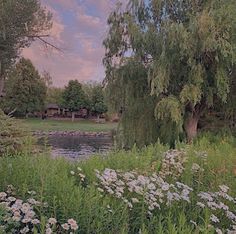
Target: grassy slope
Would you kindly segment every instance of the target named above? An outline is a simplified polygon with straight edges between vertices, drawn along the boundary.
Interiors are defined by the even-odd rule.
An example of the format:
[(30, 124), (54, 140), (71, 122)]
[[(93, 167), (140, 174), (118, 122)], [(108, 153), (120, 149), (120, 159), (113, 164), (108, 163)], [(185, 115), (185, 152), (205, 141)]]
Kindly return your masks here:
[(116, 129), (117, 124), (115, 123), (106, 123), (102, 124), (96, 123), (92, 121), (86, 120), (81, 120), (73, 122), (72, 122), (68, 120), (55, 120), (47, 119), (49, 120), (33, 119), (25, 119), (27, 120), (22, 120), (25, 125), (28, 126), (31, 131), (77, 131), (98, 132), (103, 132), (110, 131), (114, 129)]
[[(54, 160), (44, 155), (36, 156), (26, 152), (24, 155), (13, 158), (0, 158), (0, 191), (4, 191), (8, 184), (14, 185), (17, 189), (17, 195), (22, 198), (27, 198), (27, 190), (35, 190), (37, 193), (36, 199), (49, 202), (49, 208), (44, 215), (57, 217), (63, 223), (67, 218), (72, 217), (78, 221), (79, 227), (79, 233), (138, 233), (141, 228), (143, 233), (166, 233), (170, 234), (195, 233), (216, 233), (207, 227), (209, 223), (209, 212), (202, 212), (193, 205), (197, 198), (194, 194), (193, 199), (189, 205), (180, 204), (157, 212), (153, 218), (147, 219), (142, 210), (138, 209), (131, 211), (120, 200), (108, 195), (102, 196), (97, 190), (94, 182), (96, 181), (94, 169), (102, 170), (106, 168), (120, 169), (124, 171), (136, 170), (141, 174), (147, 175), (158, 171), (160, 164), (161, 157), (168, 148), (158, 144), (139, 151), (136, 148), (128, 152), (121, 152), (113, 153), (106, 159), (96, 156), (86, 161), (75, 165), (61, 159)], [(216, 191), (219, 185), (226, 184), (231, 188), (230, 193), (236, 197), (235, 169), (236, 167), (236, 152), (235, 143), (233, 139), (215, 140), (209, 142), (207, 138), (202, 138), (193, 146), (179, 145), (178, 148), (184, 148), (189, 158), (186, 164), (185, 171), (179, 180), (187, 184), (195, 189), (196, 193), (202, 191)], [(195, 152), (207, 152), (208, 156), (206, 165), (202, 165), (205, 170), (196, 178), (191, 173), (191, 167), (194, 162), (201, 163)], [(84, 189), (78, 182), (78, 177), (73, 176), (69, 173), (72, 170), (76, 171), (77, 166), (80, 166), (90, 186)], [(194, 225), (190, 223), (190, 219), (200, 222), (203, 232), (194, 229)], [(107, 208), (108, 205), (112, 207), (113, 213), (109, 212)]]

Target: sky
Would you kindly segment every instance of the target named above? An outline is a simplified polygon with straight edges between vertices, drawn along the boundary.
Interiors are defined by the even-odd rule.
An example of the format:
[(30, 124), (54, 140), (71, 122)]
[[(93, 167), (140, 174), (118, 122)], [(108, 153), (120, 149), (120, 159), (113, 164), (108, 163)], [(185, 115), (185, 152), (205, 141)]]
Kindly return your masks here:
[(63, 87), (72, 79), (77, 79), (81, 82), (92, 81), (102, 81), (104, 77), (104, 69), (102, 64), (102, 60), (105, 51), (102, 45), (102, 42), (106, 36), (108, 30), (106, 22), (107, 18), (112, 10), (115, 9), (117, 0), (41, 0), (42, 4), (53, 14), (53, 26), (50, 32), (50, 39), (47, 39), (63, 51), (63, 52), (56, 51), (50, 48), (46, 48), (41, 42), (34, 42), (30, 47), (23, 50), (22, 55), (27, 58), (31, 59), (33, 63), (40, 72), (46, 71), (50, 73), (52, 77), (54, 86), (59, 87)]

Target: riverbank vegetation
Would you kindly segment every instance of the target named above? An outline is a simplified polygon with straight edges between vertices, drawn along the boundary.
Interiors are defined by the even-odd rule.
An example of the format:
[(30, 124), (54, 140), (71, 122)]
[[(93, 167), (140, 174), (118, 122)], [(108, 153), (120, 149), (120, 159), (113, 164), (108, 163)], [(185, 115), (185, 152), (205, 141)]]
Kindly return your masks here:
[[(68, 233), (67, 228), (73, 233), (227, 233), (235, 233), (236, 215), (235, 209), (236, 203), (236, 185), (234, 181), (236, 176), (235, 149), (236, 143), (235, 138), (225, 137), (217, 137), (209, 135), (200, 138), (192, 145), (177, 144), (177, 149), (171, 150), (166, 146), (158, 143), (141, 150), (135, 147), (129, 152), (124, 151), (114, 152), (106, 156), (95, 156), (85, 161), (73, 164), (63, 159), (53, 160), (47, 152), (32, 154), (28, 147), (24, 153), (0, 158), (0, 191), (8, 193), (0, 193), (0, 199), (1, 207), (5, 206), (11, 208), (1, 212), (0, 219), (1, 227), (12, 233), (28, 228), (41, 233), (48, 233), (52, 230), (57, 233)], [(27, 212), (23, 209), (28, 206)]]

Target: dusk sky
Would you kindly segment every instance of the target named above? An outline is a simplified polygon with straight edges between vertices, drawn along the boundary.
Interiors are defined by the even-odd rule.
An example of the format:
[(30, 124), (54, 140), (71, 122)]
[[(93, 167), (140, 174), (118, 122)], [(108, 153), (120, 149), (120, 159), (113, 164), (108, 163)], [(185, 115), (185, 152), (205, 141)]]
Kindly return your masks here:
[(92, 80), (97, 81), (101, 81), (104, 77), (104, 69), (102, 63), (102, 59), (104, 55), (104, 49), (102, 45), (102, 42), (106, 35), (107, 31), (107, 26), (106, 21), (109, 14), (115, 7), (117, 0), (42, 0), (42, 4), (46, 6), (53, 14), (53, 27), (50, 33), (51, 37), (50, 41), (58, 47), (63, 49), (63, 53), (47, 49), (40, 42), (35, 42), (31, 47), (24, 50), (23, 55), (27, 58), (31, 59), (35, 66), (41, 71), (46, 70), (51, 74), (54, 86), (61, 87), (67, 84), (68, 80), (73, 79), (77, 79), (80, 81), (88, 81)]

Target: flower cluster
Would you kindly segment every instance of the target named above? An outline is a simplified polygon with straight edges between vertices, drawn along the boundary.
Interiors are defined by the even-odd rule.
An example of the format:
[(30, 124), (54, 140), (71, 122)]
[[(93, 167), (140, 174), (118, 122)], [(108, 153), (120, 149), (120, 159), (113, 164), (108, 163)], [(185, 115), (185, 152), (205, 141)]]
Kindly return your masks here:
[[(33, 198), (30, 198), (25, 201), (18, 199), (10, 193), (13, 192), (8, 189), (7, 192), (0, 192), (0, 208), (6, 210), (2, 218), (1, 216), (0, 223), (1, 227), (4, 231), (8, 231), (12, 233), (32, 233), (36, 231), (40, 231), (41, 226), (41, 222), (39, 217), (37, 214), (37, 207), (43, 207), (41, 208), (47, 207), (47, 203), (42, 203), (38, 201)], [(45, 233), (48, 234), (54, 233), (59, 231), (61, 233), (66, 233), (69, 231), (73, 232), (77, 230), (78, 226), (75, 220), (71, 219), (68, 220), (68, 223), (61, 225), (56, 219), (51, 217), (47, 220), (45, 228)], [(27, 192), (32, 195), (37, 193), (33, 191)]]
[(233, 207), (235, 207), (236, 209), (236, 198), (234, 198), (228, 194), (229, 188), (229, 187), (225, 185), (221, 185), (220, 187), (219, 185), (219, 191), (215, 192), (200, 192), (198, 195), (200, 201), (197, 202), (197, 206), (198, 206), (203, 209), (206, 208), (210, 209), (212, 213), (210, 217), (210, 220), (212, 224), (216, 227), (216, 232), (219, 233), (223, 233), (223, 231), (219, 228), (220, 224), (220, 217), (225, 218), (226, 218), (230, 225), (227, 230), (228, 233), (236, 233), (236, 214), (229, 209)]
[(79, 167), (77, 167), (76, 171), (72, 171), (69, 173), (73, 176), (76, 176), (78, 179), (78, 183), (82, 185), (83, 187), (87, 187), (88, 186), (88, 182), (86, 177), (85, 174), (82, 173), (82, 169)]
[(161, 209), (161, 204), (169, 206), (176, 201), (181, 201), (190, 202), (190, 197), (189, 197), (191, 190), (193, 189), (183, 183), (177, 182), (174, 184), (170, 184), (165, 181), (161, 177), (156, 174), (152, 174), (151, 176), (147, 176), (139, 175), (134, 171), (130, 172), (125, 172), (117, 171), (110, 169), (105, 169), (102, 174), (96, 170), (96, 175), (99, 181), (98, 184), (98, 191), (109, 194), (113, 196), (122, 200), (127, 204), (131, 210), (137, 203), (144, 202), (150, 215), (156, 209)]
[(183, 172), (185, 168), (184, 167), (184, 163), (187, 161), (186, 152), (182, 150), (168, 150), (164, 155), (164, 157), (162, 161), (161, 169), (159, 173), (162, 178), (171, 177), (175, 179), (177, 179)]
[(205, 169), (201, 168), (199, 164), (195, 163), (193, 163), (192, 166), (191, 170), (193, 174), (194, 173), (203, 172), (204, 170)]

